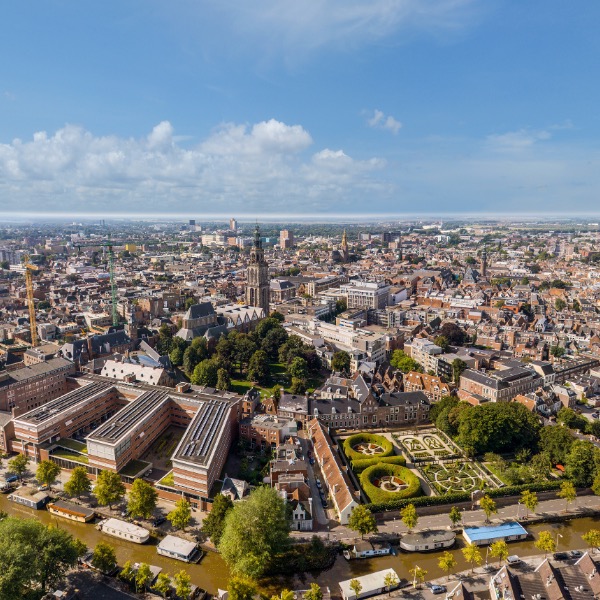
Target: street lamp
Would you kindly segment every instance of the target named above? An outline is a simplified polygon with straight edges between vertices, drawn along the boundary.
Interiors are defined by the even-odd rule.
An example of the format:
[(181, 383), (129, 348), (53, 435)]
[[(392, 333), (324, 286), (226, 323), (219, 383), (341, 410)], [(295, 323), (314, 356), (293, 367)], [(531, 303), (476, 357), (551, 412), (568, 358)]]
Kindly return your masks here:
[(487, 570), (488, 564), (488, 555), (490, 548), (489, 544), (486, 548), (485, 565), (486, 570)]
[(518, 502), (517, 517), (517, 521), (519, 520), (520, 516), (520, 514), (521, 502)]
[(563, 538), (563, 536), (559, 533), (557, 533), (556, 540), (556, 551), (558, 548), (558, 540), (559, 538)]

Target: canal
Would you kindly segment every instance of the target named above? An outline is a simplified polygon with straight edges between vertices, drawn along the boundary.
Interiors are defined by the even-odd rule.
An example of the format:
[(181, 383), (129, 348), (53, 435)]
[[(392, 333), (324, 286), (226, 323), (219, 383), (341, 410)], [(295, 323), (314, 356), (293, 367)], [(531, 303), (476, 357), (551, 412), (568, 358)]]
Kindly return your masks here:
[[(189, 573), (193, 583), (213, 594), (220, 588), (226, 590), (229, 572), (226, 566), (218, 554), (208, 552), (199, 564), (189, 565), (156, 554), (156, 539), (141, 546), (100, 533), (92, 524), (77, 523), (51, 515), (46, 510), (36, 511), (8, 501), (6, 495), (0, 495), (0, 509), (10, 514), (24, 518), (34, 517), (45, 523), (61, 527), (80, 539), (92, 548), (101, 540), (108, 542), (115, 548), (118, 560), (121, 565), (127, 560), (134, 562), (144, 562), (162, 567), (164, 571), (172, 575), (183, 568)], [(329, 586), (333, 593), (337, 595), (337, 585), (339, 581), (390, 567), (394, 568), (402, 579), (410, 579), (409, 570), (416, 565), (427, 571), (427, 581), (445, 575), (437, 565), (439, 553), (402, 553), (398, 555), (366, 560), (356, 560), (348, 562), (340, 555), (331, 569), (317, 573), (303, 574), (288, 578), (274, 578), (263, 583), (271, 591), (286, 587), (308, 586), (315, 581), (322, 586)], [(534, 539), (509, 544), (510, 553), (524, 557), (539, 554), (533, 543), (541, 530), (550, 530), (554, 536), (558, 535), (558, 550), (583, 549), (585, 545), (581, 536), (591, 529), (600, 527), (599, 519), (589, 517), (556, 523), (539, 524), (526, 527)], [(458, 536), (456, 545), (451, 551), (457, 562), (456, 571), (468, 570), (469, 566), (460, 551), (463, 546), (462, 536)], [(481, 552), (485, 557), (485, 547)]]

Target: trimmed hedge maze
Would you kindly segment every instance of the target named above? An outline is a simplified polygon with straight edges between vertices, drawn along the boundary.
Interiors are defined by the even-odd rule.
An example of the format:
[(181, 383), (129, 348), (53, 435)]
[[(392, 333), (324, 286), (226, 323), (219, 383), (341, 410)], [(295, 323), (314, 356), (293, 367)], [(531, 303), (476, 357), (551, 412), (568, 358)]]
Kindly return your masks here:
[(387, 457), (394, 454), (393, 444), (383, 436), (374, 434), (364, 433), (358, 433), (347, 438), (343, 444), (343, 451), (350, 461), (366, 459), (374, 459)]
[(390, 456), (379, 458), (370, 458), (355, 460), (351, 460), (351, 469), (358, 475), (368, 467), (383, 463), (388, 464), (393, 464), (401, 466), (406, 466), (406, 459), (400, 455)]
[(371, 503), (378, 504), (383, 504), (420, 495), (421, 491), (421, 485), (418, 477), (407, 468), (399, 465), (380, 463), (365, 469), (359, 476), (359, 480), (364, 492), (368, 497)]

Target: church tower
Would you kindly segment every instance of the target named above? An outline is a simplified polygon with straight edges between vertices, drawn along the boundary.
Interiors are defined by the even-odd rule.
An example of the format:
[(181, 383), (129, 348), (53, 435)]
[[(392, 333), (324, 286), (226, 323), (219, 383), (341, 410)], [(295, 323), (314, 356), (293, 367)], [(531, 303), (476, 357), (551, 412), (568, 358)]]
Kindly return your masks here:
[(481, 256), (481, 276), (485, 278), (487, 275), (487, 253), (485, 245)]
[(264, 257), (264, 252), (260, 238), (260, 232), (258, 224), (255, 229), (254, 242), (250, 255), (250, 262), (247, 269), (247, 280), (246, 301), (248, 305), (264, 309), (265, 316), (269, 316), (270, 286), (268, 264)]
[(344, 263), (348, 262), (349, 255), (348, 246), (347, 235), (346, 230), (344, 230), (341, 243), (340, 251), (341, 257), (342, 255), (342, 260)]

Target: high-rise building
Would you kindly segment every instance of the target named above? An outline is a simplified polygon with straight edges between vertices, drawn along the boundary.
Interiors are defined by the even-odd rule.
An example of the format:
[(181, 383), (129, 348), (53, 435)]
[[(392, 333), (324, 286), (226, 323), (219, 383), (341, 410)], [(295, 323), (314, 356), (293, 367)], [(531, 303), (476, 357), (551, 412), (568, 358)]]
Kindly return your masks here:
[(261, 307), (264, 311), (265, 315), (269, 315), (269, 309), (270, 287), (268, 265), (264, 257), (264, 251), (260, 237), (260, 231), (257, 224), (255, 231), (254, 242), (250, 255), (250, 262), (247, 271), (247, 280), (246, 301), (250, 306)]
[(280, 233), (280, 247), (283, 249), (288, 249), (294, 247), (294, 235), (292, 231), (288, 230), (282, 230)]
[(238, 224), (236, 219), (234, 218), (230, 218), (229, 225), (229, 229), (232, 231), (236, 231), (238, 227)]

